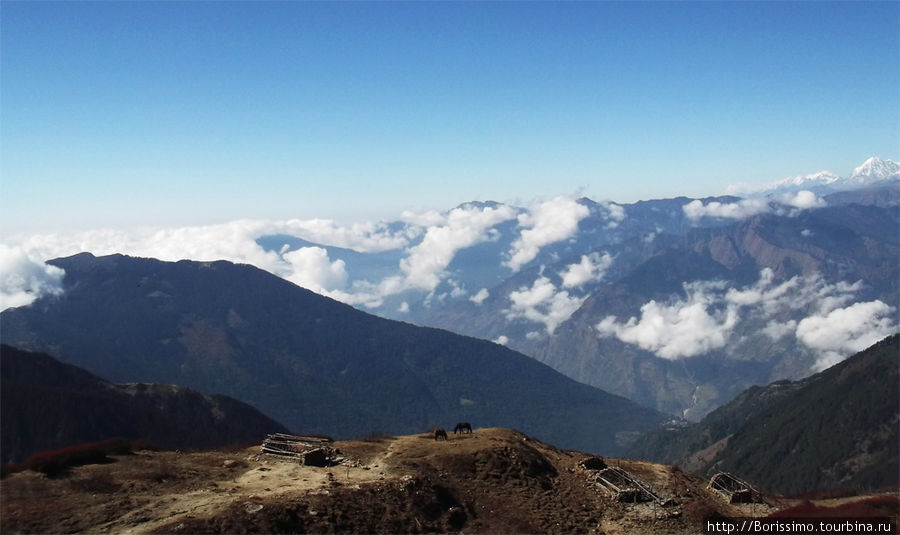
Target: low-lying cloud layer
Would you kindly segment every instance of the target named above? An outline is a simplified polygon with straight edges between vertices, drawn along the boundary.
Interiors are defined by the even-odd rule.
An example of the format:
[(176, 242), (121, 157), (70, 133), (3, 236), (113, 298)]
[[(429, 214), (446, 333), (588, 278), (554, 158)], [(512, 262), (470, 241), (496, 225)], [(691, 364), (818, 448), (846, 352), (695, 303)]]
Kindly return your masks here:
[(601, 336), (616, 336), (622, 341), (652, 352), (661, 358), (672, 360), (702, 354), (725, 346), (738, 319), (737, 306), (718, 306), (714, 291), (722, 289), (709, 283), (694, 283), (683, 285), (688, 298), (668, 304), (661, 304), (652, 299), (640, 308), (640, 318), (632, 317), (623, 323), (618, 322), (616, 316), (607, 316), (594, 327)]
[[(588, 209), (567, 197), (558, 197), (523, 211), (506, 205), (467, 204), (446, 212), (404, 213), (399, 219), (406, 224), (366, 223), (343, 225), (324, 219), (272, 221), (240, 220), (214, 225), (129, 231), (107, 230), (28, 236), (4, 246), (5, 261), (0, 267), (0, 277), (5, 281), (0, 293), (4, 307), (21, 305), (54, 288), (58, 269), (43, 266), (45, 260), (89, 251), (99, 256), (116, 253), (174, 261), (185, 259), (200, 261), (224, 260), (253, 265), (321, 294), (352, 304), (378, 308), (387, 297), (411, 290), (425, 292), (427, 302), (441, 283), (448, 280), (447, 268), (459, 251), (486, 241), (499, 239), (496, 225), (519, 218), (521, 232), (509, 254), (517, 266), (534, 258), (543, 246), (569, 237), (577, 231), (577, 222), (588, 214)], [(396, 267), (396, 273), (377, 280), (367, 280), (351, 272), (343, 260), (329, 257), (325, 245), (367, 253), (401, 250), (405, 253)], [(256, 241), (262, 237), (275, 235), (291, 236), (319, 245), (278, 251), (265, 249)], [(455, 298), (466, 295), (469, 291), (457, 283), (448, 295)]]
[(31, 258), (21, 249), (16, 249), (0, 244), (0, 310), (12, 307), (24, 306), (30, 304), (39, 297), (47, 295), (58, 295), (62, 293), (62, 281), (64, 274), (63, 270)]
[(590, 211), (587, 207), (568, 197), (557, 197), (551, 200), (539, 204), (527, 212), (518, 215), (519, 226), (524, 228), (518, 239), (514, 241), (509, 252), (510, 257), (506, 265), (514, 271), (518, 271), (521, 267), (536, 258), (542, 247), (570, 238), (578, 231), (578, 222), (590, 215)]
[(694, 200), (682, 207), (685, 214), (689, 219), (697, 220), (703, 217), (712, 217), (734, 219), (743, 219), (769, 210), (768, 203), (765, 199), (744, 199), (737, 202), (731, 203), (724, 203), (717, 201), (712, 201), (705, 204), (699, 200)]
[(589, 282), (598, 281), (602, 279), (606, 271), (612, 262), (612, 258), (608, 253), (600, 254), (595, 252), (587, 255), (582, 255), (581, 260), (579, 263), (569, 265), (564, 272), (561, 273), (563, 288), (578, 288)]
[(432, 293), (444, 277), (444, 271), (453, 259), (457, 252), (497, 236), (489, 231), (499, 223), (516, 218), (516, 212), (508, 206), (502, 205), (496, 208), (488, 207), (481, 208), (463, 207), (452, 209), (443, 221), (428, 227), (422, 240), (419, 244), (409, 249), (407, 258), (401, 260), (400, 267), (405, 276), (403, 283), (405, 287), (419, 289)]
[(685, 297), (673, 299), (665, 303), (650, 301), (641, 307), (640, 314), (623, 322), (614, 316), (607, 316), (594, 326), (600, 337), (616, 337), (623, 342), (637, 346), (662, 358), (672, 360), (700, 355), (724, 347), (732, 341), (742, 321), (762, 325), (761, 332), (775, 341), (790, 335), (814, 353), (817, 360), (812, 370), (819, 371), (870, 345), (897, 330), (894, 308), (880, 301), (851, 303), (862, 286), (861, 282), (828, 284), (819, 276), (797, 276), (777, 284), (771, 269), (761, 270), (759, 281), (745, 288), (734, 288), (721, 281), (684, 283)]
[(537, 323), (544, 324), (547, 335), (552, 335), (560, 324), (569, 318), (581, 305), (585, 298), (581, 298), (570, 295), (568, 291), (559, 291), (549, 278), (542, 276), (535, 280), (531, 287), (524, 287), (510, 293), (509, 298), (511, 305), (506, 312), (507, 318), (513, 320), (522, 318)]
[(805, 318), (796, 325), (796, 336), (801, 342), (818, 352), (819, 358), (814, 369), (820, 371), (843, 360), (846, 356), (863, 350), (896, 331), (897, 327), (894, 317), (894, 308), (878, 300), (868, 302), (861, 302)]
[[(326, 250), (320, 247), (308, 247), (289, 252), (266, 250), (256, 242), (260, 237), (278, 234), (295, 236), (308, 241), (353, 249), (363, 252), (375, 252), (403, 246), (409, 242), (408, 230), (393, 231), (383, 224), (364, 224), (341, 226), (328, 220), (304, 220), (275, 221), (240, 220), (218, 225), (127, 231), (104, 230), (31, 236), (20, 240), (15, 246), (3, 245), (3, 256), (15, 260), (5, 260), (0, 266), (0, 278), (11, 282), (0, 289), (0, 296), (5, 309), (11, 303), (20, 303), (23, 297), (17, 289), (21, 284), (14, 281), (36, 281), (45, 260), (89, 251), (99, 256), (117, 253), (170, 261), (186, 259), (201, 261), (223, 260), (250, 264), (322, 294), (337, 298), (349, 296), (344, 290), (349, 277), (343, 261), (329, 259)], [(32, 282), (30, 295), (38, 295), (49, 287)], [(32, 264), (24, 263), (21, 258), (28, 258)]]
[(708, 217), (739, 220), (760, 214), (769, 212), (787, 215), (791, 215), (799, 211), (823, 207), (827, 205), (824, 200), (811, 191), (802, 190), (782, 194), (767, 198), (758, 198), (742, 199), (736, 202), (726, 203), (715, 201), (711, 201), (705, 204), (699, 200), (694, 200), (682, 206), (682, 210), (688, 218), (695, 221), (704, 217)]
[[(562, 281), (561, 285), (563, 289), (558, 288), (550, 279), (542, 274), (534, 281), (531, 287), (522, 287), (509, 294), (510, 307), (504, 311), (509, 320), (523, 319), (536, 323), (543, 324), (546, 335), (553, 335), (559, 325), (569, 319), (581, 306), (588, 295), (576, 295), (572, 293), (588, 283), (601, 281), (608, 267), (612, 264), (613, 258), (607, 253), (595, 253), (582, 256), (580, 262), (568, 265), (559, 275)], [(531, 333), (530, 339), (538, 338), (539, 332)]]

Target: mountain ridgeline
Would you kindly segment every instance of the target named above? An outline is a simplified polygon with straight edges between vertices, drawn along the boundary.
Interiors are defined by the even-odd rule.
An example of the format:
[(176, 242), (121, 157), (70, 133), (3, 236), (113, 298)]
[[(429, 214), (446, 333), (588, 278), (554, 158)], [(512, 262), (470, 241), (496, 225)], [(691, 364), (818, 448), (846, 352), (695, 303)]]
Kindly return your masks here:
[(900, 336), (896, 334), (828, 369), (799, 382), (781, 381), (765, 387), (754, 387), (708, 415), (700, 422), (684, 428), (655, 430), (638, 440), (629, 453), (633, 457), (677, 464), (691, 471), (708, 475), (721, 471), (734, 472), (767, 490), (786, 493), (800, 493), (820, 489), (844, 487), (871, 490), (900, 485), (900, 406)]
[[(575, 238), (546, 248), (538, 260), (489, 290), (490, 297), (477, 304), (466, 298), (434, 305), (419, 319), (424, 323), (487, 339), (507, 338), (509, 347), (524, 353), (577, 380), (623, 396), (666, 413), (678, 414), (694, 422), (751, 386), (783, 379), (796, 380), (811, 374), (818, 358), (816, 351), (801, 341), (793, 331), (776, 338), (765, 331), (770, 324), (795, 325), (816, 312), (820, 302), (811, 298), (808, 303), (770, 302), (740, 309), (725, 341), (694, 352), (664, 359), (653, 348), (597, 329), (605, 318), (617, 319), (621, 326), (631, 318), (640, 319), (648, 302), (667, 307), (694, 305), (712, 316), (725, 308), (724, 299), (714, 300), (715, 290), (689, 290), (690, 284), (702, 289), (717, 285), (737, 290), (759, 287), (764, 271), (772, 277), (771, 287), (790, 282), (786, 287), (810, 297), (829, 288), (853, 288), (851, 302), (882, 302), (895, 307), (900, 283), (900, 240), (900, 189), (894, 186), (833, 194), (822, 208), (794, 213), (765, 212), (738, 221), (707, 218), (687, 224), (682, 209), (689, 199), (654, 201), (628, 207), (628, 216), (617, 229), (601, 232), (587, 217)], [(560, 274), (588, 253), (609, 255), (610, 263), (601, 279), (588, 284), (576, 309), (550, 333), (526, 318), (512, 316), (511, 296), (529, 290), (538, 278), (563, 288)], [(644, 338), (660, 333), (663, 327), (646, 325)], [(782, 307), (771, 316), (766, 310)], [(645, 229), (640, 235), (628, 229)]]
[(85, 442), (95, 442), (114, 437), (145, 440), (159, 447), (171, 449), (202, 449), (254, 442), (267, 433), (288, 431), (284, 427), (248, 405), (229, 397), (205, 395), (179, 386), (141, 383), (113, 384), (75, 366), (61, 363), (47, 355), (23, 351), (3, 344), (0, 348), (0, 444), (1, 462), (19, 462), (36, 452), (57, 449)]
[(47, 353), (112, 381), (178, 384), (207, 393), (227, 394), (248, 403), (297, 432), (323, 433), (341, 438), (376, 432), (408, 433), (465, 420), (477, 425), (514, 427), (565, 447), (609, 454), (622, 451), (638, 434), (658, 426), (665, 417), (630, 401), (577, 382), (528, 357), (494, 343), (375, 317), (304, 289), (254, 267), (223, 262), (168, 262), (117, 255), (98, 257), (85, 253), (48, 262), (65, 270), (63, 295), (42, 297), (29, 306), (2, 312), (3, 343)]

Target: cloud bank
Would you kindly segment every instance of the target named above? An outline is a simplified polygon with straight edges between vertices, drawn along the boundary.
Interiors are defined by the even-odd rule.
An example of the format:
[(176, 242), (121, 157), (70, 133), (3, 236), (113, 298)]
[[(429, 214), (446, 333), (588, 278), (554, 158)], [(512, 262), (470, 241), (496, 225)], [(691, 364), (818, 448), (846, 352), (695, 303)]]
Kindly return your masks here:
[(345, 288), (349, 276), (343, 261), (329, 259), (324, 247), (308, 247), (289, 252), (266, 250), (256, 242), (260, 237), (277, 234), (291, 235), (308, 241), (366, 252), (375, 252), (407, 246), (410, 239), (408, 230), (394, 231), (382, 224), (370, 223), (342, 226), (328, 220), (317, 219), (305, 221), (298, 220), (278, 221), (240, 220), (217, 225), (156, 229), (143, 229), (129, 232), (103, 229), (83, 232), (36, 235), (22, 238), (14, 245), (1, 245), (4, 259), (0, 266), (0, 278), (3, 282), (3, 308), (22, 305), (31, 296), (42, 295), (54, 288), (54, 281), (61, 276), (56, 268), (42, 267), (44, 261), (88, 251), (99, 256), (117, 253), (140, 257), (151, 257), (166, 261), (188, 259), (198, 261), (222, 260), (250, 264), (319, 293), (355, 304), (365, 301), (366, 296), (356, 297)]
[(524, 228), (518, 239), (512, 243), (509, 253), (509, 259), (505, 264), (514, 271), (518, 271), (521, 267), (536, 258), (541, 248), (547, 245), (567, 239), (577, 232), (579, 222), (590, 214), (590, 210), (573, 199), (566, 197), (557, 197), (551, 200), (538, 204), (529, 211), (518, 216), (519, 225)]
[(49, 295), (60, 295), (62, 291), (63, 270), (54, 266), (47, 265), (42, 261), (31, 258), (21, 248), (13, 248), (0, 244), (0, 311), (8, 308), (28, 305), (38, 298)]
[(721, 281), (684, 283), (685, 296), (662, 303), (652, 300), (641, 306), (640, 314), (622, 322), (615, 316), (607, 316), (595, 325), (599, 337), (615, 337), (628, 344), (635, 345), (664, 359), (675, 360), (704, 354), (710, 351), (723, 348), (731, 341), (742, 321), (762, 326), (758, 330), (774, 341), (792, 335), (796, 342), (810, 350), (816, 358), (812, 371), (821, 371), (898, 330), (894, 308), (880, 301), (852, 303), (862, 286), (861, 282), (828, 284), (818, 275), (794, 277), (782, 282), (776, 282), (772, 270), (765, 267), (756, 283), (742, 288), (734, 288)]
[(495, 208), (491, 207), (477, 208), (472, 206), (452, 209), (445, 218), (437, 224), (428, 227), (422, 240), (419, 244), (409, 249), (407, 257), (400, 262), (400, 269), (404, 274), (403, 287), (419, 289), (430, 292), (434, 291), (444, 276), (444, 272), (458, 251), (493, 238), (497, 235), (488, 232), (496, 225), (516, 217), (515, 210), (505, 205), (501, 205)]
[(712, 217), (732, 219), (742, 219), (768, 211), (769, 209), (767, 200), (762, 199), (745, 199), (732, 203), (724, 203), (717, 201), (712, 201), (704, 205), (702, 201), (698, 200), (694, 200), (682, 207), (683, 211), (688, 218), (692, 220), (697, 220), (703, 217)]
[(293, 251), (284, 253), (281, 258), (290, 265), (290, 272), (284, 276), (287, 280), (318, 293), (326, 293), (330, 290), (343, 289), (347, 281), (347, 274), (344, 261), (340, 260), (330, 261), (326, 250), (319, 247), (304, 247)]
[(601, 337), (614, 335), (624, 342), (638, 346), (645, 350), (655, 353), (658, 357), (671, 360), (699, 355), (725, 346), (738, 319), (737, 306), (717, 307), (715, 296), (709, 291), (715, 287), (710, 283), (696, 283), (683, 285), (688, 298), (665, 305), (652, 300), (642, 306), (640, 318), (632, 317), (623, 323), (618, 322), (615, 316), (608, 316), (594, 327)]
[(505, 312), (508, 320), (524, 319), (534, 322), (543, 324), (548, 335), (552, 335), (560, 324), (568, 319), (581, 305), (585, 298), (571, 296), (567, 290), (559, 291), (549, 278), (541, 276), (533, 282), (532, 287), (524, 287), (510, 293), (509, 298), (511, 305)]
[(793, 215), (797, 212), (826, 206), (826, 201), (808, 189), (780, 194), (766, 199), (760, 198), (743, 199), (732, 203), (724, 203), (717, 201), (712, 201), (705, 204), (699, 200), (694, 200), (682, 206), (682, 210), (689, 219), (695, 221), (705, 217), (710, 217), (740, 220), (759, 214), (771, 212), (784, 215)]
[(878, 300), (868, 302), (858, 302), (846, 307), (834, 309), (826, 313), (805, 318), (796, 325), (796, 336), (802, 342), (820, 354), (813, 371), (821, 371), (843, 360), (849, 355), (863, 350), (896, 331), (897, 327), (893, 317), (894, 308)]
[(582, 256), (579, 263), (569, 265), (564, 272), (560, 273), (563, 288), (575, 288), (580, 287), (587, 283), (601, 280), (612, 261), (612, 257), (607, 253), (601, 255), (597, 252)]

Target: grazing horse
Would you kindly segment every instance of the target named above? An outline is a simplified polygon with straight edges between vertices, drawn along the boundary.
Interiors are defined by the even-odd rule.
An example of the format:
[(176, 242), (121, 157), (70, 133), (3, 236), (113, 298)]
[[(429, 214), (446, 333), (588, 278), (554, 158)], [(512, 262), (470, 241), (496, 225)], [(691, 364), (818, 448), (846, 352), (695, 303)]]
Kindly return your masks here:
[(434, 440), (440, 440), (442, 439), (446, 441), (448, 438), (447, 434), (445, 430), (441, 428), (438, 428), (434, 430)]
[(454, 434), (463, 433), (467, 433), (472, 434), (472, 429), (471, 425), (467, 422), (460, 422), (455, 426), (454, 430)]

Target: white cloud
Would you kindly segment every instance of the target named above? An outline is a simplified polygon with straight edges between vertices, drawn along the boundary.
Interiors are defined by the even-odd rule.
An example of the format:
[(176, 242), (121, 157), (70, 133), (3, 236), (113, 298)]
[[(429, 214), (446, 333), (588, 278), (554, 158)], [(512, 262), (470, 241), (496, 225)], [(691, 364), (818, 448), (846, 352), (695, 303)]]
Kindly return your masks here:
[(318, 293), (325, 293), (329, 290), (343, 289), (347, 281), (347, 275), (344, 260), (337, 260), (331, 262), (325, 249), (318, 247), (305, 247), (284, 254), (282, 258), (290, 265), (291, 269), (289, 274), (285, 276), (287, 280)]
[[(315, 291), (351, 304), (369, 304), (381, 301), (378, 293), (365, 293), (371, 286), (354, 287), (351, 293), (344, 291), (348, 275), (343, 261), (330, 261), (323, 248), (304, 248), (293, 252), (264, 250), (255, 240), (267, 235), (285, 234), (312, 241), (364, 251), (375, 251), (407, 244), (407, 239), (402, 232), (392, 233), (380, 224), (363, 224), (341, 227), (328, 220), (281, 221), (238, 220), (217, 225), (154, 229), (143, 229), (127, 232), (101, 229), (83, 232), (38, 235), (22, 238), (16, 245), (32, 259), (41, 261), (83, 252), (90, 252), (99, 256), (117, 253), (141, 257), (150, 257), (168, 261), (187, 259), (198, 261), (226, 260), (233, 262), (250, 264)], [(373, 287), (380, 291), (393, 288), (392, 280)], [(353, 295), (358, 289), (364, 292), (360, 295)]]
[(500, 345), (507, 345), (509, 341), (508, 337), (504, 335), (500, 335), (499, 337), (494, 340), (494, 342)]
[(511, 307), (505, 311), (508, 319), (518, 319), (523, 318), (538, 323), (544, 324), (547, 334), (552, 335), (560, 324), (568, 319), (581, 305), (585, 299), (568, 295), (568, 291), (558, 291), (554, 284), (546, 277), (542, 276), (535, 280), (531, 287), (524, 287), (510, 293)]
[(778, 196), (777, 199), (781, 204), (803, 210), (819, 208), (826, 206), (826, 201), (812, 192), (807, 190), (797, 191), (798, 192), (786, 193)]
[(524, 227), (518, 239), (514, 241), (509, 252), (510, 258), (505, 264), (516, 272), (525, 264), (536, 258), (541, 248), (549, 244), (564, 240), (574, 235), (577, 231), (579, 221), (589, 215), (589, 209), (575, 200), (567, 197), (558, 197), (539, 204), (526, 213), (520, 214), (518, 218), (519, 226)]
[(604, 204), (604, 206), (608, 212), (607, 216), (608, 220), (606, 227), (612, 229), (617, 228), (620, 223), (626, 218), (626, 212), (624, 207), (615, 203), (609, 202)]
[(400, 220), (411, 224), (423, 227), (439, 226), (447, 223), (447, 215), (441, 213), (436, 210), (431, 210), (420, 213), (413, 212), (408, 210), (402, 212)]
[(612, 258), (607, 252), (602, 255), (597, 252), (582, 256), (579, 263), (569, 265), (564, 272), (560, 273), (563, 288), (577, 288), (589, 282), (602, 280), (605, 272), (612, 263)]
[(452, 279), (448, 279), (447, 282), (451, 287), (451, 291), (449, 293), (450, 297), (454, 298), (458, 298), (464, 296), (469, 292), (463, 287), (459, 281)]
[(794, 333), (797, 325), (795, 320), (782, 321), (778, 320), (770, 320), (762, 331), (767, 336), (773, 341), (777, 341), (785, 337)]
[(493, 226), (516, 217), (513, 209), (504, 205), (495, 208), (491, 207), (477, 208), (473, 207), (457, 208), (450, 211), (444, 224), (428, 228), (421, 242), (409, 250), (408, 256), (401, 261), (400, 268), (405, 275), (406, 286), (431, 292), (437, 287), (444, 275), (444, 271), (459, 250), (489, 240), (493, 236), (488, 232)]
[(732, 331), (738, 320), (738, 308), (735, 304), (718, 310), (714, 305), (715, 298), (707, 292), (709, 283), (684, 284), (687, 300), (679, 300), (667, 305), (652, 300), (642, 306), (640, 319), (632, 317), (623, 323), (618, 322), (616, 316), (608, 316), (594, 327), (602, 337), (615, 335), (621, 340), (655, 353), (658, 357), (671, 360), (698, 355), (725, 346)]
[(405, 301), (404, 300), (398, 308), (398, 312), (403, 313), (408, 313), (410, 309), (409, 303)]
[(784, 215), (795, 215), (796, 211), (792, 213), (779, 209), (777, 205), (793, 208), (799, 211), (823, 207), (827, 204), (822, 198), (807, 190), (798, 191), (780, 194), (769, 199), (759, 198), (744, 199), (731, 203), (724, 203), (716, 201), (712, 201), (704, 205), (701, 200), (694, 200), (682, 207), (685, 214), (689, 219), (696, 221), (703, 217), (713, 217), (731, 219), (744, 219), (751, 216), (772, 211)]
[(36, 299), (45, 295), (60, 295), (62, 291), (63, 270), (54, 266), (46, 265), (43, 261), (30, 258), (26, 252), (19, 248), (13, 248), (0, 244), (0, 311), (13, 307), (29, 305)]
[(365, 222), (342, 226), (329, 219), (318, 219), (304, 220), (294, 219), (281, 222), (269, 222), (265, 233), (259, 235), (283, 233), (299, 237), (318, 244), (350, 249), (360, 252), (378, 252), (399, 249), (407, 245), (411, 236), (405, 231), (391, 231), (385, 223)]
[(489, 298), (489, 291), (485, 288), (481, 288), (477, 293), (468, 299), (477, 305), (481, 305), (485, 299)]
[[(774, 282), (774, 271), (769, 268), (763, 268), (760, 273), (760, 278), (756, 283), (743, 289), (729, 288), (725, 296), (727, 302), (740, 306), (753, 306), (760, 305), (771, 312), (782, 304), (780, 299), (800, 284), (802, 278), (798, 276), (773, 286)], [(799, 305), (799, 301), (795, 301), (793, 305)]]
[(698, 200), (694, 200), (681, 207), (685, 214), (690, 220), (697, 220), (703, 217), (712, 217), (734, 219), (743, 219), (769, 210), (768, 202), (763, 199), (744, 199), (734, 203), (724, 203), (716, 201), (712, 201), (704, 205), (702, 201)]
[(817, 372), (845, 359), (849, 355), (863, 350), (880, 340), (895, 332), (898, 328), (894, 315), (895, 308), (890, 306), (879, 300), (867, 302), (859, 302), (843, 308), (835, 308), (826, 313), (807, 317), (800, 321), (796, 329), (797, 338), (807, 346), (816, 350), (818, 359), (814, 368)]
[(862, 287), (862, 282), (849, 283), (844, 281), (829, 284), (819, 275), (797, 276), (785, 281), (776, 281), (772, 269), (762, 269), (758, 282), (741, 288), (733, 288), (722, 282), (697, 282), (683, 284), (687, 298), (678, 298), (665, 303), (650, 301), (641, 307), (639, 317), (632, 317), (623, 323), (614, 316), (606, 316), (595, 327), (601, 337), (615, 336), (622, 341), (652, 352), (661, 358), (676, 359), (699, 355), (726, 345), (739, 324), (745, 322), (772, 340), (779, 340), (791, 336), (814, 352), (817, 358), (816, 370), (836, 362), (854, 352), (859, 351), (897, 329), (897, 324), (889, 314), (895, 310), (880, 301), (851, 304)]
[(786, 188), (793, 188), (805, 186), (824, 185), (829, 185), (839, 180), (838, 176), (827, 170), (822, 170), (815, 173), (792, 176), (760, 186), (758, 185), (754, 186), (740, 183), (729, 185), (726, 189), (726, 193), (736, 195), (757, 193)]

